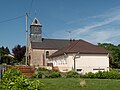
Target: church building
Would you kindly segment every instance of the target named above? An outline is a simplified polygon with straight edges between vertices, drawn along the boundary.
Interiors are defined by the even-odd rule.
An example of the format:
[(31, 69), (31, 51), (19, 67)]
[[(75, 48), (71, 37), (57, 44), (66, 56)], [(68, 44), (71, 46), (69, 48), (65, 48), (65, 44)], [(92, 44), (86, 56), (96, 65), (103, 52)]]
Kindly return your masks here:
[(29, 65), (35, 65), (46, 66), (48, 61), (47, 57), (48, 57), (53, 54), (53, 53), (57, 51), (63, 47), (68, 46), (66, 45), (70, 44), (70, 40), (60, 39), (54, 39), (42, 38), (42, 26), (38, 20), (39, 19), (35, 18), (30, 26), (30, 40), (29, 55), (30, 55), (29, 60)]
[(56, 66), (60, 69), (61, 72), (71, 71), (73, 69), (78, 70), (76, 71), (84, 73), (91, 72), (96, 72), (101, 70), (102, 71), (108, 71), (109, 69), (109, 55), (107, 51), (103, 48), (96, 45), (94, 45), (90, 43), (83, 40), (75, 40), (57, 39), (53, 39), (43, 38), (42, 35), (42, 26), (38, 20), (39, 19), (35, 18), (30, 26), (30, 38), (29, 55), (29, 65), (32, 66), (46, 66), (51, 63), (53, 64), (53, 67)]

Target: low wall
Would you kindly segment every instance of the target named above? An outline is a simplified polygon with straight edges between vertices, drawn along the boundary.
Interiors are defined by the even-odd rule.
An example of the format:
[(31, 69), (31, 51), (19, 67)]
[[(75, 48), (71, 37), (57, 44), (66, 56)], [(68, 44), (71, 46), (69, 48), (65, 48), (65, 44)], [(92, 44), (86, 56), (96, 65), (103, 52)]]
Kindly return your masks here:
[(7, 65), (6, 68), (15, 68), (21, 71), (24, 76), (30, 77), (34, 74), (35, 70), (35, 67), (31, 66), (22, 65), (10, 66)]

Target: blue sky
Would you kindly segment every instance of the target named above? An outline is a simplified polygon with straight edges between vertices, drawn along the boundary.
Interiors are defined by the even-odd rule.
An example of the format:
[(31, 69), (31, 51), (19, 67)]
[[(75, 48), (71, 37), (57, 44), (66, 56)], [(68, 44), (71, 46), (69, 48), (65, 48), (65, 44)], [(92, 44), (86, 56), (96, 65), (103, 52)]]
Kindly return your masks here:
[[(108, 42), (106, 43), (120, 44), (120, 39), (119, 41), (120, 35), (120, 0), (1, 0), (0, 5), (0, 47), (3, 46), (7, 46), (11, 49), (15, 46), (19, 44), (21, 45), (25, 45), (26, 44), (25, 33), (25, 13), (28, 12), (29, 14), (29, 18), (28, 23), (29, 21), (29, 27), (34, 17), (38, 18), (43, 27), (43, 32), (42, 36), (44, 37), (51, 38), (62, 38), (69, 39), (69, 35), (68, 31), (71, 31), (71, 38), (74, 39), (82, 39), (90, 42), (94, 44)], [(22, 18), (15, 19), (13, 18), (18, 18), (16, 17), (20, 17)], [(14, 19), (15, 20), (10, 20), (13, 19)], [(11, 21), (6, 21), (9, 20)]]

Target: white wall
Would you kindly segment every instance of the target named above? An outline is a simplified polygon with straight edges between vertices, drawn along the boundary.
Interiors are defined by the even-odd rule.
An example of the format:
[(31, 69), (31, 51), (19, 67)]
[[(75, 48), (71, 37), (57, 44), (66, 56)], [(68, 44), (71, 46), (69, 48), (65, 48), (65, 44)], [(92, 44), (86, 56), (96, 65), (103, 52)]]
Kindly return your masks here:
[(82, 69), (82, 73), (94, 72), (93, 73), (100, 71), (108, 71), (109, 69), (109, 59), (107, 54), (82, 54), (81, 53), (80, 58), (76, 58), (76, 69)]
[[(76, 63), (76, 71), (77, 69), (81, 69), (83, 70), (78, 72), (81, 73), (93, 72), (94, 73), (100, 71), (98, 70), (103, 71), (108, 71), (109, 69), (109, 59), (107, 54), (81, 54), (75, 59)], [(58, 66), (61, 72), (62, 71), (66, 71), (64, 70), (68, 71), (72, 70), (74, 67), (74, 58), (75, 54), (69, 54), (66, 56), (64, 55), (57, 57), (51, 59), (51, 63), (52, 61), (54, 66)], [(67, 62), (65, 63), (60, 63), (62, 62)]]
[(54, 68), (56, 66), (58, 66), (60, 71), (63, 72), (69, 71), (68, 70), (68, 65), (67, 56), (63, 55), (62, 55), (58, 57), (56, 57), (49, 59), (48, 63), (53, 63)]

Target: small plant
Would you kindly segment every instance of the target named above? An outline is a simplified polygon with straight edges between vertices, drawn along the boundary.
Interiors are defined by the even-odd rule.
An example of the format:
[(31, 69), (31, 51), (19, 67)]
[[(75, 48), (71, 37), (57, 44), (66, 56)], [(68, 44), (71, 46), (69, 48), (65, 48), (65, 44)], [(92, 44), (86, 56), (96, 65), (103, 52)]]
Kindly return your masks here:
[(80, 87), (86, 87), (86, 81), (85, 80), (81, 80), (80, 83)]

